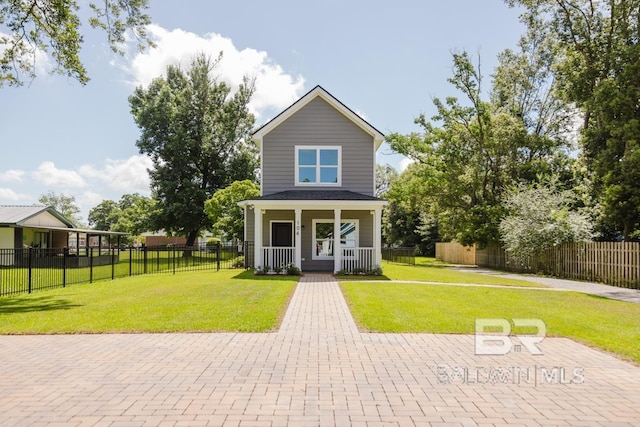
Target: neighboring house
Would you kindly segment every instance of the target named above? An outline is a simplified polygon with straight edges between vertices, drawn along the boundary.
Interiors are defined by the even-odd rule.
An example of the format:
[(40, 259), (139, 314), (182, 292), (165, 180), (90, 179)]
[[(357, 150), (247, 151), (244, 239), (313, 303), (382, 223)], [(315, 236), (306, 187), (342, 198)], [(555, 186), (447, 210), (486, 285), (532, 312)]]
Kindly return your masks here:
[[(79, 255), (81, 247), (87, 247), (93, 242), (94, 246), (102, 246), (102, 237), (111, 235), (116, 236), (126, 234), (105, 231), (89, 230), (75, 228), (74, 223), (53, 208), (42, 206), (0, 206), (0, 251), (2, 255), (0, 259), (0, 265), (14, 265), (14, 255), (23, 256), (16, 249), (34, 248), (39, 249), (61, 249), (71, 247), (75, 249), (75, 253)], [(47, 251), (47, 255), (56, 256), (58, 251)]]
[(261, 166), (261, 196), (240, 203), (245, 209), (245, 241), (252, 241), (254, 246), (252, 265), (256, 267), (275, 267), (293, 263), (303, 271), (368, 270), (379, 266), (381, 259), (381, 226), (382, 208), (387, 202), (374, 196), (375, 186), (375, 153), (384, 140), (384, 135), (320, 86), (316, 87), (255, 132), (253, 138), (260, 150)]
[(0, 206), (0, 248), (9, 249), (20, 249), (28, 247), (45, 248), (62, 248), (68, 246), (68, 235), (69, 229), (74, 229), (75, 225), (61, 214), (51, 207), (37, 206)]

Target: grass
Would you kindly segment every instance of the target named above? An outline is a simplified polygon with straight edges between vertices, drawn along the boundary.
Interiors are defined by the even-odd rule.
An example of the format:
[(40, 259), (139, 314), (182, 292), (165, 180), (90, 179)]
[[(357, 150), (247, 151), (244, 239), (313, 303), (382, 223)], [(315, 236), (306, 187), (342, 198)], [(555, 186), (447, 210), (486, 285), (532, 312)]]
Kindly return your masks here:
[(196, 332), (226, 331), (259, 332), (270, 331), (277, 327), (297, 282), (297, 277), (278, 277), (258, 278), (249, 273), (236, 270), (186, 272), (175, 275), (159, 275), (137, 276), (28, 294), (0, 298), (0, 334), (18, 334), (152, 332)]
[(474, 334), (475, 318), (535, 318), (543, 320), (547, 327), (547, 336), (558, 336), (570, 338), (601, 349), (615, 353), (623, 358), (640, 363), (640, 304), (624, 302), (574, 292), (438, 285), (398, 283), (381, 283), (344, 281), (340, 284), (356, 322), (364, 329), (369, 331), (398, 333), (402, 332)]
[(471, 284), (512, 286), (527, 287), (547, 287), (544, 285), (522, 280), (511, 279), (499, 276), (487, 275), (461, 271), (451, 269), (452, 265), (440, 262), (433, 258), (421, 257), (416, 257), (416, 266), (391, 263), (383, 261), (382, 266), (383, 272), (383, 276), (342, 276), (339, 280), (353, 280), (357, 281), (368, 280), (416, 281)]
[[(547, 324), (547, 336), (567, 337), (616, 354), (640, 364), (640, 304), (628, 303), (572, 292), (561, 291), (517, 289), (522, 286), (536, 286), (530, 282), (452, 270), (432, 259), (418, 258), (415, 266), (384, 263), (384, 282), (360, 281), (361, 276), (341, 278), (341, 286), (356, 321), (364, 329), (378, 332), (453, 333), (474, 334), (475, 318), (539, 318)], [(0, 298), (0, 334), (91, 333), (126, 332), (202, 332), (225, 331), (259, 332), (270, 331), (277, 327), (297, 282), (297, 277), (277, 276), (255, 276), (251, 273), (233, 270), (138, 276), (27, 294)], [(510, 288), (476, 287), (407, 283), (400, 281), (414, 281), (514, 286)]]

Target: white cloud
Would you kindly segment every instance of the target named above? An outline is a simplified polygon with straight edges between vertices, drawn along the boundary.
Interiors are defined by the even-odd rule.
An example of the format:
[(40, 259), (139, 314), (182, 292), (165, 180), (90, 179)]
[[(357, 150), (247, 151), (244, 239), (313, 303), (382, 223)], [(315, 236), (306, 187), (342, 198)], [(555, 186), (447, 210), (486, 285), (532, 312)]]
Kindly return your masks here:
[(76, 198), (77, 205), (80, 207), (82, 221), (87, 220), (88, 214), (91, 209), (95, 207), (107, 198), (91, 190), (83, 192), (79, 197)]
[(40, 164), (37, 170), (33, 172), (33, 175), (37, 181), (47, 186), (51, 186), (69, 188), (77, 188), (86, 187), (87, 185), (86, 181), (75, 171), (71, 170), (58, 169), (52, 161), (45, 161)]
[(266, 52), (248, 48), (239, 51), (230, 39), (215, 33), (209, 33), (202, 36), (179, 29), (169, 31), (157, 25), (149, 25), (147, 31), (154, 39), (157, 47), (141, 53), (137, 53), (126, 70), (133, 78), (136, 85), (148, 85), (154, 78), (164, 75), (167, 66), (171, 64), (179, 64), (183, 67), (188, 67), (194, 55), (201, 53), (209, 54), (214, 59), (223, 51), (223, 57), (217, 68), (213, 72), (235, 90), (241, 84), (244, 76), (256, 77), (256, 90), (248, 107), (257, 116), (269, 109), (279, 110), (288, 106), (301, 96), (304, 86), (303, 76), (292, 76), (284, 72), (281, 66), (271, 59)]
[(8, 170), (5, 172), (0, 173), (0, 182), (21, 182), (25, 174), (25, 171), (19, 170)]
[(407, 167), (413, 163), (415, 161), (409, 158), (403, 158), (400, 162), (400, 171), (402, 172), (407, 169)]
[(134, 193), (149, 194), (150, 188), (150, 182), (147, 170), (153, 166), (151, 159), (144, 155), (135, 155), (126, 159), (116, 160), (106, 159), (103, 167), (99, 169), (89, 165), (84, 165), (80, 167), (79, 171), (82, 176), (88, 179), (93, 180), (97, 179), (105, 182), (111, 189), (128, 193)]
[(0, 188), (0, 201), (7, 203), (13, 203), (28, 200), (32, 198), (27, 195), (17, 193), (11, 189), (5, 188)]

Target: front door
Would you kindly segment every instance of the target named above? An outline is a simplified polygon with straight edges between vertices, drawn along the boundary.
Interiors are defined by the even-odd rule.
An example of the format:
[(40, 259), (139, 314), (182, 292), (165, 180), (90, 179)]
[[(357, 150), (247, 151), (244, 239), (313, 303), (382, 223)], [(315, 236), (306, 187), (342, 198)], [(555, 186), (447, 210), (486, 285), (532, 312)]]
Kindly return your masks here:
[(292, 234), (293, 224), (290, 222), (272, 222), (271, 226), (272, 246), (277, 247), (293, 247), (293, 232)]

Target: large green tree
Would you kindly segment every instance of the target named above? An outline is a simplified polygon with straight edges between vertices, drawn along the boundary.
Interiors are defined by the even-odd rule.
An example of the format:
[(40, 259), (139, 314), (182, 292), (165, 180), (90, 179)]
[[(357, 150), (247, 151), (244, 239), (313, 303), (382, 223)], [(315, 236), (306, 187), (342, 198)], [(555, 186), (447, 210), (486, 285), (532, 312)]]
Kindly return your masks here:
[[(48, 54), (54, 64), (53, 72), (67, 76), (77, 80), (82, 84), (86, 84), (89, 79), (87, 72), (80, 59), (80, 52), (83, 40), (81, 32), (80, 8), (75, 0), (32, 0), (26, 1), (0, 0), (0, 87), (5, 84), (20, 85), (26, 80), (33, 79), (36, 75), (36, 58), (41, 54)], [(146, 34), (146, 25), (150, 23), (150, 17), (144, 13), (148, 5), (148, 0), (104, 0), (87, 4), (94, 14), (88, 20), (91, 27), (106, 30), (108, 44), (114, 52), (121, 53), (127, 31), (131, 30), (138, 40), (138, 47), (142, 49), (153, 44)]]
[(384, 198), (386, 193), (391, 189), (392, 185), (396, 182), (399, 177), (398, 171), (393, 167), (388, 164), (382, 165), (376, 163), (375, 172), (375, 196)]
[(409, 247), (416, 247), (422, 255), (435, 256), (435, 243), (439, 240), (437, 219), (433, 214), (431, 200), (428, 196), (429, 187), (424, 184), (429, 179), (427, 166), (417, 163), (410, 165), (404, 172), (394, 179), (390, 187), (383, 195), (388, 201), (388, 205), (383, 209), (383, 235), (385, 243), (392, 246)]
[(244, 213), (242, 208), (238, 206), (238, 202), (260, 196), (260, 189), (255, 183), (249, 180), (243, 180), (234, 182), (226, 188), (217, 191), (205, 204), (205, 210), (213, 223), (212, 230), (216, 235), (222, 236), (228, 240), (242, 240), (244, 235)]
[(106, 199), (89, 211), (88, 219), (89, 225), (98, 230), (123, 232), (128, 233), (125, 243), (133, 243), (133, 237), (138, 235), (145, 231), (152, 231), (152, 226), (150, 220), (155, 208), (155, 204), (153, 200), (135, 193), (133, 194), (124, 194), (118, 202)]
[(246, 79), (232, 95), (230, 86), (212, 76), (217, 62), (202, 53), (193, 60), (188, 71), (173, 65), (167, 67), (166, 77), (157, 78), (147, 87), (138, 87), (129, 99), (132, 113), (141, 133), (137, 145), (141, 153), (149, 155), (153, 162), (153, 168), (149, 171), (153, 197), (158, 203), (152, 219), (155, 228), (186, 237), (188, 245), (193, 245), (201, 230), (211, 228), (212, 222), (204, 209), (204, 204), (217, 191), (237, 180), (254, 179), (257, 166), (255, 150), (249, 135), (255, 118), (248, 110), (247, 106), (254, 91), (254, 83)]
[(521, 20), (530, 27), (536, 26), (556, 39), (556, 77), (566, 100), (574, 103), (582, 112), (582, 147), (589, 180), (592, 185), (592, 198), (600, 215), (600, 231), (608, 231), (608, 238), (623, 237), (626, 241), (640, 236), (640, 188), (637, 184), (640, 173), (640, 105), (637, 101), (640, 97), (640, 49), (638, 35), (640, 31), (640, 0), (506, 0), (509, 5), (525, 7)]
[(571, 162), (566, 153), (570, 112), (557, 96), (550, 69), (551, 45), (533, 31), (521, 39), (519, 52), (505, 51), (499, 56), (499, 65), (495, 72), (488, 98), (484, 96), (483, 81), (479, 66), (474, 65), (467, 52), (453, 54), (453, 76), (448, 80), (463, 97), (447, 97), (444, 101), (436, 97), (433, 101), (438, 113), (429, 120), (423, 114), (415, 120), (423, 132), (407, 135), (391, 134), (388, 138), (392, 148), (423, 165), (424, 184), (429, 190), (426, 195), (443, 237), (467, 244), (477, 243), (486, 244), (499, 242), (498, 224), (505, 212), (501, 202), (505, 189), (515, 183), (535, 181), (545, 176), (560, 175), (568, 181), (571, 177)]
[(81, 220), (79, 216), (80, 212), (80, 208), (77, 204), (74, 196), (68, 196), (62, 193), (58, 194), (53, 191), (49, 191), (49, 192), (40, 196), (38, 202), (46, 206), (53, 207), (57, 211), (73, 222), (76, 226), (80, 226)]

